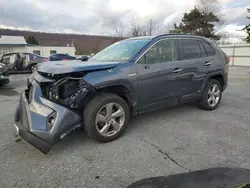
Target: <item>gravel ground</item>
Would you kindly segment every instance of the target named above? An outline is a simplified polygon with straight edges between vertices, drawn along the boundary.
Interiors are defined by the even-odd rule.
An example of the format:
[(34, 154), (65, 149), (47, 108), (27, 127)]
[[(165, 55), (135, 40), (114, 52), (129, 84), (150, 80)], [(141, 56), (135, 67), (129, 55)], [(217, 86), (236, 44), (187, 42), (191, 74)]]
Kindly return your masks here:
[(74, 132), (56, 145), (46, 156), (23, 140), (16, 139), (14, 134), (13, 119), (20, 92), (24, 90), (27, 75), (12, 75), (10, 84), (0, 89), (0, 187), (6, 188), (13, 187), (52, 187), (61, 188), (65, 187), (116, 188), (124, 187), (136, 180), (153, 176), (164, 176), (177, 173), (216, 167), (235, 167), (250, 168), (250, 145), (250, 68), (240, 67), (231, 67), (228, 88), (223, 94), (223, 98), (220, 106), (217, 110), (210, 112), (203, 111), (191, 105), (155, 111), (135, 117), (131, 122), (129, 128), (123, 137), (110, 143), (101, 144), (87, 138), (81, 129)]

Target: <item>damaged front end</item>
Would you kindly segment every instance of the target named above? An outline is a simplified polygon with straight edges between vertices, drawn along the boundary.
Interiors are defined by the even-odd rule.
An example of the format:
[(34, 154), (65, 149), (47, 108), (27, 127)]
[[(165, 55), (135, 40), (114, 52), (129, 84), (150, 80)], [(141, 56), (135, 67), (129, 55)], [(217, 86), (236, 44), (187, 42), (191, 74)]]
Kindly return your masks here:
[(82, 102), (88, 96), (95, 91), (94, 87), (83, 80), (84, 72), (61, 74), (55, 74), (55, 75), (43, 72), (34, 72), (27, 82), (27, 88), (21, 95), (18, 107), (17, 108), (15, 118), (15, 125), (20, 136), (28, 142), (44, 153), (48, 153), (55, 143), (61, 139), (74, 129), (81, 126), (83, 117), (81, 112)]

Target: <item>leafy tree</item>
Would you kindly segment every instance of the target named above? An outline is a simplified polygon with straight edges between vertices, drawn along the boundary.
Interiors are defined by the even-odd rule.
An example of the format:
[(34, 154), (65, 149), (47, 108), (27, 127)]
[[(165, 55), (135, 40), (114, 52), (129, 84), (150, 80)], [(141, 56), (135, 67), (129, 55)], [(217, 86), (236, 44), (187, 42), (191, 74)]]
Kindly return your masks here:
[(212, 12), (205, 12), (195, 7), (195, 8), (188, 13), (184, 13), (182, 20), (182, 21), (179, 25), (175, 24), (173, 29), (168, 32), (172, 33), (176, 33), (193, 34), (202, 36), (216, 40), (220, 39), (220, 35), (216, 35), (215, 28), (215, 24), (219, 22), (220, 22), (220, 20), (217, 15), (216, 15)]
[(31, 36), (27, 37), (26, 41), (28, 44), (39, 45), (39, 43), (35, 37), (34, 36)]
[[(247, 24), (243, 30), (245, 30), (247, 34), (246, 42), (249, 43), (250, 43), (250, 24), (248, 24), (248, 26)], [(249, 12), (250, 14), (250, 8), (246, 10)], [(246, 18), (250, 19), (250, 17), (248, 17)]]

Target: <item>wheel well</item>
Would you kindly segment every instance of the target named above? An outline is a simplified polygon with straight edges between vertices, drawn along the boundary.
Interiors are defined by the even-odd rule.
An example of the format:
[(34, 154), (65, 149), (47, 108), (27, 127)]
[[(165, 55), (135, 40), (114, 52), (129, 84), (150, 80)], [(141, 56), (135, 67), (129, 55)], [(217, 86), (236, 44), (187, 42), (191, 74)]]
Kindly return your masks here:
[(220, 82), (220, 83), (223, 89), (225, 83), (224, 80), (223, 76), (221, 75), (216, 75), (211, 77), (210, 78), (210, 79), (214, 79)]
[(117, 86), (113, 86), (107, 87), (100, 89), (97, 90), (98, 93), (110, 93), (115, 94), (119, 96), (125, 100), (129, 106), (131, 108), (133, 105), (132, 98), (129, 91), (125, 86), (119, 85)]
[(129, 91), (125, 86), (120, 85), (118, 86), (112, 86), (99, 89), (96, 90), (96, 92), (88, 94), (85, 99), (81, 101), (80, 109), (78, 110), (83, 111), (85, 107), (88, 103), (89, 102), (96, 96), (102, 93), (110, 93), (115, 94), (119, 96), (125, 100), (129, 106), (130, 110), (133, 106), (132, 98)]

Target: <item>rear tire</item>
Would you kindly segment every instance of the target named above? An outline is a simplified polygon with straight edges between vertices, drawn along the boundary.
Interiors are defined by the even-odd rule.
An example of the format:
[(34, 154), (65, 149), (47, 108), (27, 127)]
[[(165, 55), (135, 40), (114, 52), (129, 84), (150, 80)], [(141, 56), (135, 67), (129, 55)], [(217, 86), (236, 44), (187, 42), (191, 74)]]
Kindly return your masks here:
[(102, 94), (97, 96), (90, 101), (87, 105), (84, 111), (84, 129), (88, 136), (100, 142), (109, 142), (114, 140), (120, 137), (125, 131), (128, 125), (128, 122), (130, 118), (130, 114), (129, 107), (125, 100), (118, 96), (113, 94)]
[(37, 70), (36, 69), (37, 64), (32, 64), (32, 66), (31, 64), (29, 68), (32, 73)]
[(215, 80), (216, 79), (212, 79), (208, 81), (204, 90), (202, 100), (200, 101), (199, 102), (197, 106), (202, 109), (205, 110), (211, 111), (216, 109), (219, 105), (222, 97), (222, 87), (219, 81)]

